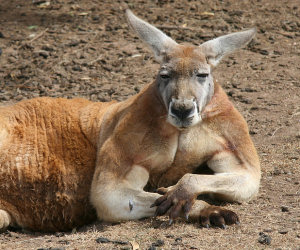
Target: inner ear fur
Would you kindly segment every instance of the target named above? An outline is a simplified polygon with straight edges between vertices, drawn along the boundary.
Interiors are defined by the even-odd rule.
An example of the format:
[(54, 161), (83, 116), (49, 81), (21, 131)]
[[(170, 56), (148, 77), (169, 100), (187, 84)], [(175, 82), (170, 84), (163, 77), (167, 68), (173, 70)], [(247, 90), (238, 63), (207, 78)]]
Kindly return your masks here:
[(200, 46), (207, 59), (208, 63), (212, 65), (212, 66), (216, 66), (220, 61), (225, 54), (231, 53), (235, 50), (243, 47), (249, 43), (252, 40), (256, 33), (256, 28), (253, 28), (248, 30), (240, 32), (233, 33), (216, 38), (206, 42), (201, 45)]

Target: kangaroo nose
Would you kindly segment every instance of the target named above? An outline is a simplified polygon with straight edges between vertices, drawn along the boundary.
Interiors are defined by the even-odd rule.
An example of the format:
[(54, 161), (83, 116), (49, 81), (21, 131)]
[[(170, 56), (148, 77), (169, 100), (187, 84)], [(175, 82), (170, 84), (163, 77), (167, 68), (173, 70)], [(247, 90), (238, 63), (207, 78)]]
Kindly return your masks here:
[(177, 106), (172, 105), (171, 108), (171, 114), (172, 114), (178, 118), (182, 120), (186, 119), (187, 118), (192, 114), (194, 113), (194, 111), (195, 107), (193, 106), (189, 108), (181, 106), (175, 107)]

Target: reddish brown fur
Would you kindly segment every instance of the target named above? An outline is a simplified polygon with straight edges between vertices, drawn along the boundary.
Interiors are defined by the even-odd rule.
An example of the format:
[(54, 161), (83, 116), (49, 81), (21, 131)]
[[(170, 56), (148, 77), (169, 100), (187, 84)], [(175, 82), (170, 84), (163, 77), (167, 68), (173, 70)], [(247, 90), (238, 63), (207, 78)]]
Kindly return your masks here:
[(178, 74), (182, 76), (182, 77), (191, 75), (193, 69), (200, 65), (198, 64), (206, 61), (205, 57), (200, 51), (199, 47), (188, 45), (179, 45), (178, 48), (177, 48), (173, 50), (169, 57), (176, 60), (176, 66), (175, 70)]
[[(92, 105), (89, 101), (81, 99), (68, 100), (63, 99), (39, 98), (34, 100), (24, 101), (10, 107), (1, 108), (0, 113), (1, 125), (7, 132), (6, 138), (1, 138), (2, 144), (0, 158), (1, 167), (0, 172), (0, 207), (10, 212), (12, 217), (16, 220), (18, 225), (35, 230), (45, 230), (49, 231), (62, 230), (67, 230), (97, 218), (88, 200), (91, 181), (94, 172), (96, 155), (96, 145), (89, 140), (90, 134), (86, 134), (80, 120), (82, 117), (81, 110), (87, 106)], [(98, 104), (99, 109), (107, 104)]]
[[(193, 125), (182, 130), (168, 122), (169, 113), (164, 105), (156, 81), (146, 87), (138, 94), (123, 102), (94, 103), (81, 99), (68, 100), (64, 99), (39, 98), (21, 102), (12, 106), (0, 108), (0, 191), (1, 227), (7, 226), (2, 222), (11, 219), (11, 223), (33, 230), (47, 231), (68, 230), (97, 218), (90, 202), (96, 207), (98, 217), (112, 221), (141, 218), (144, 213), (153, 217), (154, 211), (150, 206), (160, 195), (152, 194), (143, 191), (143, 187), (149, 182), (148, 187), (154, 188), (173, 185), (169, 190), (171, 199), (188, 199), (190, 203), (199, 194), (208, 192), (221, 194), (229, 200), (249, 200), (257, 193), (260, 177), (260, 168), (257, 154), (249, 135), (246, 122), (230, 102), (221, 88), (216, 82), (212, 98), (199, 115), (192, 115), (198, 119)], [(184, 86), (195, 69), (210, 70), (204, 54), (197, 47), (177, 45), (167, 39), (172, 44), (174, 49), (168, 56), (181, 82), (176, 85), (183, 98), (194, 97), (193, 88)], [(210, 162), (210, 169), (222, 174), (208, 177), (201, 175), (190, 175), (205, 161)], [(206, 202), (200, 201), (191, 212), (193, 216), (199, 217), (201, 211), (209, 206)], [(144, 34), (142, 27), (150, 28), (144, 23), (137, 20), (136, 26), (145, 38), (152, 40), (148, 33)], [(175, 214), (179, 214), (180, 207), (176, 207)], [(160, 43), (154, 49), (161, 48)], [(187, 201), (181, 200), (182, 204)]]
[[(164, 162), (167, 168), (151, 168), (152, 160), (144, 160), (149, 153), (158, 150), (164, 152), (162, 141), (179, 132), (165, 121), (166, 113), (157, 95), (154, 83), (147, 87), (139, 94), (122, 103), (93, 103), (80, 99), (69, 100), (63, 99), (40, 98), (22, 102), (10, 107), (3, 107), (0, 111), (1, 127), (7, 131), (7, 135), (1, 138), (2, 142), (0, 160), (1, 165), (0, 174), (0, 207), (10, 212), (14, 220), (20, 225), (35, 230), (53, 231), (58, 230), (67, 230), (95, 219), (95, 214), (88, 200), (90, 187), (95, 168), (97, 140), (102, 125), (106, 132), (100, 142), (103, 146), (96, 165), (100, 167), (95, 172), (105, 172), (107, 168), (117, 177), (126, 176), (132, 164), (142, 164), (150, 173), (150, 182), (153, 187), (168, 186), (177, 182), (184, 174), (194, 172), (195, 167), (192, 155), (182, 155), (178, 152), (173, 162)], [(258, 165), (258, 159), (252, 143), (247, 133), (247, 126), (244, 120), (232, 105), (219, 85), (216, 84), (214, 97), (203, 113), (203, 123), (210, 128), (212, 133), (226, 136), (230, 142), (243, 157), (254, 165)], [(19, 174), (17, 164), (22, 168)]]

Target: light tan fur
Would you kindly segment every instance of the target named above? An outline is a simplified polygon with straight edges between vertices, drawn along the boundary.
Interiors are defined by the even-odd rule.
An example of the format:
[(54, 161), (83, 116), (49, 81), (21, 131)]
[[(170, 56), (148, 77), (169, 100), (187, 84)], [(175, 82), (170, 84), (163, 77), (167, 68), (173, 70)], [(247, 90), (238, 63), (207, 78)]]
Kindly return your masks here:
[[(97, 214), (98, 218), (107, 221), (119, 221), (154, 216), (156, 208), (150, 206), (163, 196), (146, 191), (162, 187), (166, 198), (172, 200), (172, 204), (192, 200), (192, 206), (189, 212), (190, 218), (194, 219), (208, 212), (210, 205), (203, 201), (195, 199), (197, 195), (209, 193), (226, 200), (243, 202), (249, 200), (258, 192), (260, 177), (260, 167), (257, 154), (249, 135), (246, 122), (230, 102), (219, 84), (215, 83), (212, 97), (201, 111), (201, 120), (186, 129), (178, 128), (168, 121), (168, 111), (162, 101), (156, 81), (146, 87), (138, 94), (123, 102), (95, 103), (81, 99), (62, 99), (40, 98), (20, 102), (14, 105), (0, 108), (0, 228), (15, 225), (33, 230), (48, 231), (68, 230), (94, 220)], [(167, 55), (180, 61), (178, 70), (183, 78), (194, 60), (208, 67), (205, 57), (195, 47), (179, 45), (174, 53)], [(214, 173), (214, 175), (194, 174), (204, 162)]]

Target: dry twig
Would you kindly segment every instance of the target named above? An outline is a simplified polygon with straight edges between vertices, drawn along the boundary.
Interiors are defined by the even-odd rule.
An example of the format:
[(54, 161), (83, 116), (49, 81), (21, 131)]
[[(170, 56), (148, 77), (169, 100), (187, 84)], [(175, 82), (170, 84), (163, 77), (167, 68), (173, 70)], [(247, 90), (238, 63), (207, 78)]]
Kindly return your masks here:
[(29, 41), (29, 43), (31, 43), (36, 40), (43, 36), (48, 30), (48, 28), (47, 28), (39, 34), (34, 37), (34, 38)]

